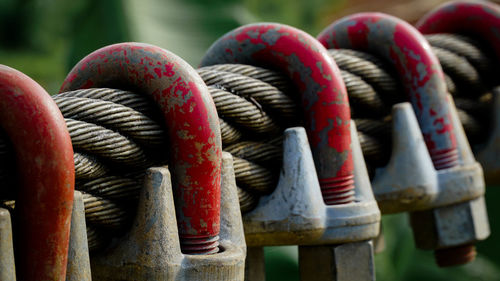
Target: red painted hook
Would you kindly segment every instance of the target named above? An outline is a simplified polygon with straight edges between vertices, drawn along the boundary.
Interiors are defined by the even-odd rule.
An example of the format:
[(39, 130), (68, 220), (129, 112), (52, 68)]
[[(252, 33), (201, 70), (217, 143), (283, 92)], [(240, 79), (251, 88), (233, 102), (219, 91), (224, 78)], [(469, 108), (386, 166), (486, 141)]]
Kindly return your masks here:
[(212, 251), (216, 249), (220, 225), (220, 195), (221, 173), (221, 141), (219, 123), (215, 106), (205, 84), (194, 69), (174, 54), (155, 46), (137, 43), (121, 43), (102, 48), (92, 53), (79, 62), (68, 75), (61, 89), (65, 91), (93, 87), (112, 87), (127, 88), (151, 95), (163, 111), (169, 135), (170, 143), (171, 167), (173, 167), (174, 188), (178, 223), (182, 249), (187, 253), (197, 252), (202, 248)]
[(288, 74), (301, 93), (302, 101), (307, 127), (308, 136), (323, 193), (324, 200), (328, 204), (335, 202), (328, 196), (339, 199), (339, 191), (348, 196), (352, 196), (353, 182), (353, 163), (351, 149), (350, 128), (350, 112), (346, 89), (338, 68), (328, 54), (326, 49), (311, 36), (302, 31), (286, 25), (270, 23), (245, 25), (228, 33), (213, 44), (203, 59), (201, 65), (205, 66), (224, 63), (240, 63), (267, 66), (271, 68), (278, 68)]
[(439, 33), (464, 33), (479, 36), (492, 45), (496, 54), (498, 60), (500, 61), (500, 6), (486, 1), (457, 1), (443, 4), (427, 14), (416, 24), (418, 30), (424, 34)]
[(446, 94), (446, 86), (443, 73), (438, 60), (431, 50), (430, 46), (423, 36), (412, 26), (400, 19), (380, 13), (361, 13), (345, 17), (335, 22), (325, 29), (318, 37), (319, 41), (328, 48), (352, 48), (376, 53), (394, 64), (405, 86), (423, 134), (428, 149), (436, 169), (448, 168), (458, 164), (458, 151)]
[(16, 162), (20, 186), (16, 201), (17, 222), (19, 229), (19, 237), (17, 241), (19, 252), (16, 251), (18, 280), (65, 280), (71, 215), (74, 187), (74, 172), (73, 151), (70, 138), (64, 119), (57, 106), (43, 88), (23, 73), (0, 64), (0, 122), (14, 146), (16, 158)]

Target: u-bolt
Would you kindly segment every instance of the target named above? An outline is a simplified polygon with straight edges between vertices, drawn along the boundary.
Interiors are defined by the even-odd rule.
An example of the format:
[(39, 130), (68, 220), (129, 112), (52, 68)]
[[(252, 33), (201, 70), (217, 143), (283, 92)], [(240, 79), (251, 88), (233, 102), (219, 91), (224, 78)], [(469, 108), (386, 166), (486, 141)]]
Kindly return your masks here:
[(64, 119), (57, 106), (46, 91), (29, 77), (18, 71), (0, 64), (0, 122), (14, 148), (19, 186), (16, 202), (16, 217), (19, 233), (16, 243), (18, 246), (16, 254), (17, 280), (65, 280), (70, 226), (74, 187), (74, 172), (73, 151), (69, 134)]
[(301, 93), (301, 97), (307, 132), (325, 204), (336, 204), (352, 201), (354, 197), (353, 163), (351, 150), (350, 125), (350, 110), (345, 86), (337, 66), (329, 56), (326, 49), (312, 37), (304, 32), (289, 26), (275, 23), (263, 23), (246, 25), (227, 33), (213, 44), (204, 56), (201, 65), (206, 66), (224, 63), (239, 63), (265, 66), (281, 70), (287, 73)]
[(79, 62), (70, 72), (61, 88), (60, 92), (93, 87), (116, 87), (134, 90), (151, 96), (163, 111), (170, 142), (170, 166), (173, 170), (173, 181), (177, 219), (182, 251), (191, 254), (212, 253), (217, 251), (220, 222), (220, 194), (222, 149), (219, 124), (216, 109), (206, 86), (195, 70), (179, 57), (165, 50), (155, 46), (137, 43), (121, 43), (102, 48), (90, 54)]
[(416, 24), (417, 29), (424, 34), (439, 33), (471, 33), (482, 38), (492, 46), (498, 59), (500, 60), (500, 6), (484, 1), (457, 1), (443, 4), (427, 14)]
[(459, 162), (458, 150), (451, 117), (451, 112), (447, 101), (446, 86), (442, 69), (437, 58), (431, 51), (430, 45), (416, 29), (401, 19), (380, 13), (361, 13), (345, 17), (333, 23), (318, 35), (318, 40), (325, 46), (329, 48), (351, 48), (376, 53), (391, 62), (395, 66), (404, 85), (411, 102), (435, 168), (438, 170), (456, 166)]

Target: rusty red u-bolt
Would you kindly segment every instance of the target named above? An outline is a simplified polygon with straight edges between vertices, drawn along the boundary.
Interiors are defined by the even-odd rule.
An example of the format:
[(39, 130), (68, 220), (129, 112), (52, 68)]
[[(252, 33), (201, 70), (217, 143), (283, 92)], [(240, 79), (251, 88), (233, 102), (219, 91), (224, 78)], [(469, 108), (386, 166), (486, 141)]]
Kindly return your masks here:
[(228, 33), (214, 43), (203, 58), (201, 65), (205, 66), (223, 63), (233, 63), (256, 64), (280, 69), (288, 74), (301, 93), (302, 103), (305, 116), (306, 127), (325, 203), (331, 204), (353, 198), (353, 163), (351, 149), (350, 128), (350, 112), (346, 89), (337, 66), (329, 56), (325, 48), (312, 37), (304, 32), (289, 26), (275, 23), (264, 23), (243, 26)]
[(20, 184), (16, 201), (17, 222), (19, 231), (16, 243), (19, 247), (16, 253), (18, 280), (65, 280), (68, 248), (71, 213), (73, 201), (74, 181), (74, 174), (73, 151), (70, 138), (63, 118), (58, 108), (46, 91), (29, 77), (18, 71), (0, 64), (0, 122), (14, 146), (17, 169), (17, 176)]
[(417, 29), (424, 34), (439, 33), (471, 33), (474, 35), (479, 36), (492, 45), (498, 60), (500, 60), (500, 6), (484, 1), (454, 1), (442, 5), (425, 15), (416, 25)]
[(192, 67), (174, 54), (155, 46), (137, 43), (121, 43), (102, 48), (92, 53), (80, 61), (68, 75), (61, 89), (63, 91), (94, 87), (116, 87), (134, 90), (151, 96), (161, 108), (163, 112), (170, 140), (170, 161), (173, 172), (176, 212), (182, 249), (184, 253), (202, 253), (213, 252), (217, 250), (220, 221), (221, 145), (220, 128), (215, 106), (203, 81)]
[(345, 17), (333, 23), (318, 35), (319, 41), (328, 48), (352, 48), (377, 53), (393, 63), (403, 81), (410, 99), (435, 168), (442, 169), (458, 165), (458, 150), (451, 120), (451, 112), (447, 103), (446, 86), (443, 73), (438, 60), (431, 50), (430, 46), (423, 36), (412, 26), (400, 19), (380, 13), (361, 13)]

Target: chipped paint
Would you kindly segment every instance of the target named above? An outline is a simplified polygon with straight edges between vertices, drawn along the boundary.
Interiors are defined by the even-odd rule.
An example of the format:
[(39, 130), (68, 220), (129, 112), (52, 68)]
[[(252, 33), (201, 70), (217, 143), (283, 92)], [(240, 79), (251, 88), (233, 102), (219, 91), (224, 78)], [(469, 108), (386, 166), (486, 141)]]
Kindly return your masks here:
[(441, 33), (471, 33), (482, 38), (485, 42), (489, 42), (496, 53), (498, 61), (500, 58), (500, 8), (497, 4), (484, 1), (454, 1), (443, 4), (427, 14), (416, 24), (417, 29), (424, 34)]
[(119, 87), (140, 92), (151, 96), (163, 111), (170, 142), (171, 167), (173, 168), (174, 188), (176, 203), (176, 211), (181, 241), (195, 237), (202, 239), (217, 236), (219, 232), (220, 218), (220, 200), (221, 142), (219, 123), (215, 107), (205, 84), (193, 68), (174, 54), (155, 46), (137, 43), (122, 43), (105, 47), (90, 54), (77, 64), (68, 75), (60, 91), (66, 91), (84, 88), (90, 84), (94, 87)]
[[(458, 154), (457, 145), (451, 121), (451, 112), (446, 99), (446, 86), (443, 73), (438, 60), (431, 50), (430, 46), (423, 36), (412, 26), (400, 19), (380, 13), (359, 13), (338, 20), (325, 29), (318, 37), (319, 41), (326, 47), (349, 48), (375, 53), (383, 57), (394, 65), (404, 85), (417, 117), (419, 124), (436, 169), (446, 168), (458, 164)], [(449, 156), (450, 162), (443, 161), (442, 156)], [(441, 165), (446, 162), (445, 166)]]
[[(238, 63), (256, 65), (282, 70), (288, 75), (299, 90), (301, 94), (303, 110), (305, 115), (306, 127), (319, 179), (343, 178), (352, 176), (353, 172), (350, 132), (350, 110), (345, 87), (338, 68), (326, 51), (316, 40), (304, 32), (289, 26), (271, 23), (262, 23), (243, 26), (228, 33), (214, 43), (204, 56), (201, 66), (205, 66), (223, 63)], [(336, 122), (330, 121), (338, 119), (342, 122)]]
[(17, 231), (16, 267), (19, 280), (65, 280), (70, 229), (70, 225), (74, 186), (74, 172), (73, 151), (69, 134), (66, 128), (66, 124), (57, 106), (47, 92), (30, 78), (18, 71), (8, 67), (0, 65), (0, 121), (9, 138), (14, 145), (19, 184), (16, 206)]

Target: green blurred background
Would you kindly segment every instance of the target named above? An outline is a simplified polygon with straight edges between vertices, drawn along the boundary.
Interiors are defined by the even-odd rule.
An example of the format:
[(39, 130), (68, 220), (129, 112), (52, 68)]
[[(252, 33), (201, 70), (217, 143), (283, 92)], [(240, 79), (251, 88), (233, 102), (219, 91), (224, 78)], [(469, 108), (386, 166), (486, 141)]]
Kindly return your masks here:
[[(443, 0), (386, 0), (382, 1), (350, 0), (214, 0), (210, 1), (198, 0), (71, 0), (0, 0), (0, 63), (20, 70), (42, 85), (50, 93), (56, 93), (66, 74), (76, 62), (94, 50), (108, 44), (126, 41), (138, 41), (158, 45), (175, 53), (196, 67), (205, 51), (217, 38), (232, 29), (251, 22), (266, 21), (285, 23), (302, 29), (314, 36), (335, 19), (358, 11), (380, 11), (395, 15), (411, 22), (417, 20), (421, 15), (439, 4)], [(440, 269), (434, 263), (432, 252), (416, 250), (406, 215), (384, 216), (383, 221), (386, 244), (386, 250), (376, 256), (377, 280), (500, 280), (500, 222), (495, 215), (500, 209), (495, 203), (500, 197), (500, 186), (487, 188), (487, 202), (492, 234), (488, 240), (478, 245), (478, 257), (472, 264), (448, 269)], [(265, 249), (266, 263), (266, 273), (269, 281), (282, 280), (299, 280), (297, 247), (269, 247)]]

